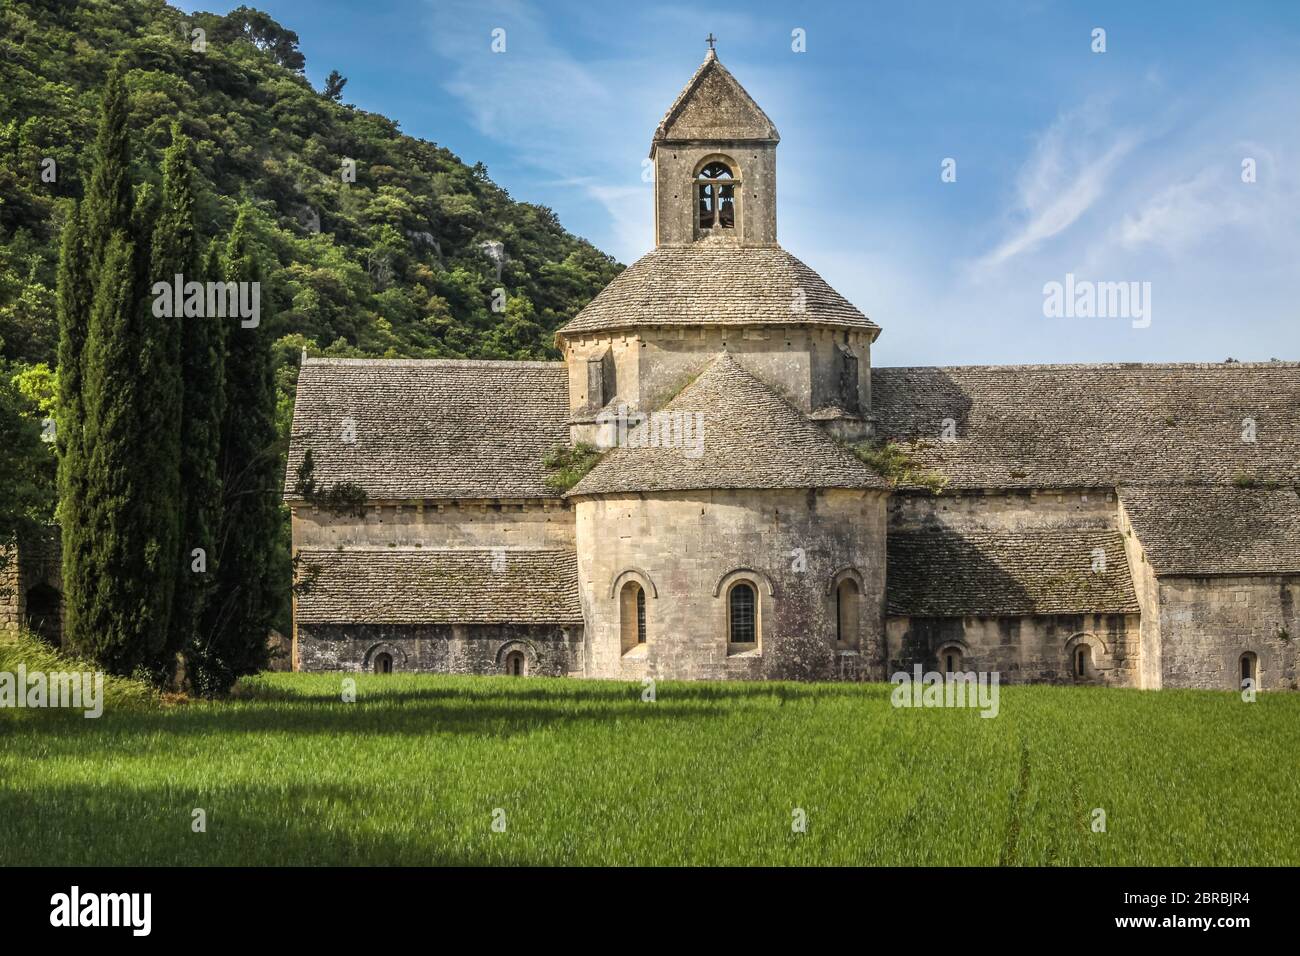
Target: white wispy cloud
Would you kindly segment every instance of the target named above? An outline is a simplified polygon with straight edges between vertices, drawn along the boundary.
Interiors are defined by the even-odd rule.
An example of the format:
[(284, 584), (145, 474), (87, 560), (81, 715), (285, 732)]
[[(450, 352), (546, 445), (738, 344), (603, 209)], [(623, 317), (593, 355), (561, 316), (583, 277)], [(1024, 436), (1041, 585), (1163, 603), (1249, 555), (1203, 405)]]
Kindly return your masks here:
[(1031, 156), (1018, 176), (1018, 203), (1012, 218), (1017, 222), (1012, 233), (975, 263), (978, 269), (993, 268), (1037, 247), (1043, 241), (1059, 235), (1077, 222), (1102, 197), (1117, 166), (1139, 143), (1139, 136), (1129, 131), (1112, 131), (1107, 121), (1108, 111), (1102, 101), (1091, 101), (1083, 106), (1060, 115), (1039, 138)]
[[(1192, 160), (1205, 164), (1194, 174), (1182, 173), (1176, 181), (1150, 195), (1135, 211), (1124, 216), (1111, 236), (1128, 251), (1155, 249), (1170, 254), (1186, 253), (1191, 247), (1211, 239), (1225, 240), (1235, 230), (1271, 242), (1298, 242), (1297, 231), (1300, 221), (1296, 214), (1300, 191), (1287, 177), (1278, 177), (1279, 164), (1270, 148), (1258, 143), (1241, 143), (1232, 149)], [(1254, 163), (1255, 182), (1243, 181), (1240, 163), (1247, 158)]]
[[(1273, 63), (1193, 88), (1168, 82), (1159, 66), (1085, 87), (1104, 90), (1083, 101), (1067, 101), (1008, 166), (982, 169), (985, 183), (1005, 180), (1000, 209), (987, 203), (885, 203), (872, 207), (850, 191), (829, 205), (815, 177), (822, 168), (844, 163), (865, 141), (855, 128), (799, 122), (810, 94), (793, 61), (727, 63), (772, 114), (788, 140), (781, 157), (781, 241), (885, 327), (877, 360), (884, 364), (966, 361), (1170, 360), (1293, 354), (1300, 283), (1293, 266), (1300, 253), (1300, 188), (1287, 173), (1300, 149), (1300, 102), (1286, 95), (1300, 78), (1290, 66)], [(627, 263), (652, 246), (652, 187), (641, 175), (651, 130), (695, 65), (662, 52), (686, 36), (693, 21), (679, 7), (623, 10), (616, 38), (598, 32), (599, 17), (558, 17), (525, 0), (436, 0), (431, 38), (442, 88), (456, 98), (477, 130), (504, 146), (510, 161), (542, 172), (527, 178), (553, 196), (564, 222)], [(1152, 327), (1136, 331), (1127, 323), (1047, 322), (1042, 313), (1042, 288), (1068, 273), (1098, 281), (1151, 281), (1158, 304)], [(1277, 333), (1243, 339), (1225, 315)], [(1257, 159), (1259, 183), (1242, 184), (1239, 164), (1245, 155)], [(506, 28), (508, 53), (491, 53), (492, 28)], [(995, 135), (1022, 135), (1014, 118)]]

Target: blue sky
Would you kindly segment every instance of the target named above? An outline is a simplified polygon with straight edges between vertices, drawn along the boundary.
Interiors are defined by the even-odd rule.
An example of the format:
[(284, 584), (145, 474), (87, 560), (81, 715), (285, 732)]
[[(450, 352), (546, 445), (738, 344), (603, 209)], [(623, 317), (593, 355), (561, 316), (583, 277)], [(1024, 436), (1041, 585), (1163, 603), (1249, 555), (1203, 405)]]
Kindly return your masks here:
[[(705, 55), (704, 35), (715, 33), (719, 58), (773, 119), (783, 138), (778, 153), (778, 239), (884, 328), (872, 358), (879, 365), (1300, 359), (1300, 3), (1079, 3), (1019, 2), (665, 4), (467, 0), (261, 0), (255, 4), (299, 34), (310, 80), (318, 86), (332, 68), (349, 77), (344, 101), (391, 116), (406, 132), (447, 146), (468, 163), (480, 161), (515, 198), (549, 205), (568, 228), (628, 263), (652, 246), (650, 191), (640, 176), (654, 126)], [(1093, 282), (1150, 282), (1150, 325), (1141, 329), (1125, 318), (1047, 318), (1043, 286), (1069, 275)], [(956, 182), (941, 182), (941, 162), (956, 159)], [(181, 4), (181, 8), (226, 11), (239, 3)], [(491, 52), (493, 29), (506, 30), (506, 52)], [(1093, 29), (1105, 29), (1106, 52), (1093, 53)], [(794, 29), (805, 31), (806, 53), (791, 50)], [(1244, 159), (1254, 160), (1256, 182), (1241, 182)]]

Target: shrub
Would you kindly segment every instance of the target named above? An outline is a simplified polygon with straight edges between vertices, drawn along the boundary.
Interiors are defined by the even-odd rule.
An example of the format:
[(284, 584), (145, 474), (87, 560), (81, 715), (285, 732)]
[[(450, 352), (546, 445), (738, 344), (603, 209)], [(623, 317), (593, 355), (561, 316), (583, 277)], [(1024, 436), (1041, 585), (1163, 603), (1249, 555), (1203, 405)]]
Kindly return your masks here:
[[(12, 639), (0, 639), (0, 672), (16, 673), (20, 664), (29, 672), (103, 672), (101, 665), (60, 652), (25, 630)], [(174, 702), (180, 698), (170, 694), (165, 700), (147, 681), (114, 676), (105, 672), (103, 695), (104, 710), (146, 710), (158, 708), (165, 701)], [(0, 709), (0, 720), (7, 714), (45, 714), (53, 711), (20, 709), (12, 710)]]
[(573, 446), (558, 445), (544, 455), (542, 461), (545, 468), (551, 472), (545, 480), (548, 487), (561, 492), (571, 490), (599, 461), (604, 454), (591, 443), (580, 442)]
[(890, 482), (892, 486), (917, 486), (925, 488), (935, 495), (941, 494), (948, 483), (948, 478), (937, 472), (924, 469), (916, 462), (908, 448), (894, 441), (879, 443), (864, 441), (849, 446), (849, 450), (858, 458)]

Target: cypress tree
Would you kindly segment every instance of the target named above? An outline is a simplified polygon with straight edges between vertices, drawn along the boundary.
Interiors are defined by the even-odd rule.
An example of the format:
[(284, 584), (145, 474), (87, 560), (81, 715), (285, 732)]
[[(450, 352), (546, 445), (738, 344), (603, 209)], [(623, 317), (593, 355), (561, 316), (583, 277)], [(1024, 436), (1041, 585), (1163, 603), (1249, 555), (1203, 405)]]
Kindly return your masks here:
[[(195, 690), (207, 695), (224, 692), (237, 677), (263, 669), (270, 660), (266, 640), (280, 600), (280, 590), (275, 586), (276, 550), (280, 542), (280, 472), (275, 421), (275, 395), (267, 317), (264, 309), (258, 326), (246, 329), (237, 319), (229, 322), (225, 376), (226, 400), (221, 426), (219, 464), (223, 502), (215, 587), (205, 615), (201, 637), (186, 660)], [(241, 209), (228, 241), (224, 259), (224, 280), (237, 283), (260, 282), (260, 271), (250, 245), (247, 209)]]
[(97, 646), (84, 621), (84, 613), (92, 601), (96, 584), (91, 575), (92, 515), (87, 490), (90, 450), (86, 430), (85, 378), (91, 313), (96, 299), (97, 279), (112, 235), (128, 226), (132, 211), (128, 103), (121, 62), (111, 68), (102, 94), (99, 124), (91, 154), (92, 170), (84, 200), (65, 223), (58, 278), (60, 333), (59, 356), (59, 409), (55, 445), (59, 455), (59, 519), (61, 527), (65, 641), (74, 648), (93, 655)]
[[(66, 619), (70, 641), (114, 673), (129, 674), (142, 667), (157, 670), (167, 636), (178, 549), (180, 407), (179, 330), (176, 320), (155, 316), (150, 288), (155, 269), (193, 268), (193, 203), (184, 142), (168, 151), (162, 198), (155, 190), (131, 191), (127, 90), (120, 63), (112, 69), (105, 85), (89, 187), (81, 212), (85, 240), (78, 254), (75, 225), (65, 239), (63, 298), (64, 325), (62, 418), (80, 421), (66, 434), (61, 481), (65, 542)], [(78, 311), (88, 316), (78, 358)], [(89, 287), (85, 308), (77, 304), (77, 289)], [(152, 256), (153, 233), (158, 233), (159, 255)]]
[(140, 272), (135, 254), (127, 94), (120, 62), (113, 67), (105, 83), (87, 193), (67, 235), (61, 265), (61, 418), (64, 431), (60, 483), (64, 543), (65, 635), (70, 645), (93, 656), (114, 673), (129, 673), (145, 658), (130, 621), (141, 612), (135, 565), (141, 544), (125, 519), (125, 511), (138, 491), (132, 458), (140, 440), (135, 374), (139, 356), (137, 322)]
[(62, 576), (64, 595), (64, 631), (67, 641), (75, 647), (82, 636), (76, 615), (84, 600), (79, 591), (84, 580), (85, 551), (89, 541), (86, 523), (84, 483), (82, 380), (84, 350), (88, 327), (91, 295), (89, 263), (80, 207), (74, 205), (64, 225), (57, 279), (57, 303), (60, 333), (58, 351), (59, 389), (55, 439), (58, 458), (59, 522), (62, 540)]
[[(181, 550), (172, 622), (173, 645), (167, 648), (168, 653), (194, 646), (218, 569), (218, 534), (222, 511), (222, 484), (218, 468), (225, 403), (226, 320), (186, 316), (182, 325), (183, 410), (180, 471), (181, 485)], [(203, 280), (221, 280), (218, 245), (211, 242), (201, 273)], [(194, 550), (202, 549), (205, 568), (196, 568)]]
[(101, 102), (101, 114), (92, 156), (92, 171), (83, 209), (90, 274), (94, 276), (103, 260), (107, 246), (114, 232), (120, 229), (128, 229), (132, 220), (133, 199), (130, 172), (129, 105), (122, 62), (118, 61), (112, 68), (107, 78)]
[(141, 627), (147, 646), (160, 649), (152, 670), (159, 681), (170, 678), (184, 635), (171, 623), (174, 598), (180, 571), (179, 548), (182, 507), (181, 466), (183, 388), (181, 365), (182, 322), (205, 322), (200, 316), (189, 320), (170, 309), (154, 308), (153, 283), (165, 283), (169, 290), (178, 274), (182, 283), (196, 281), (197, 250), (189, 143), (177, 124), (173, 124), (171, 145), (164, 154), (162, 191), (153, 220), (148, 271), (144, 277), (140, 313), (141, 347), (139, 364), (141, 432), (143, 443), (139, 449), (141, 490), (136, 506), (136, 519), (144, 533), (145, 584), (148, 590)]
[(98, 269), (85, 349), (83, 388), (83, 418), (84, 490), (89, 540), (76, 591), (80, 603), (75, 612), (78, 646), (86, 647), (105, 668), (116, 674), (129, 674), (152, 659), (158, 648), (151, 648), (141, 622), (149, 619), (144, 530), (137, 521), (139, 496), (143, 488), (139, 452), (143, 444), (139, 409), (140, 383), (136, 366), (140, 355), (138, 277), (134, 262), (135, 246), (121, 228), (110, 237)]

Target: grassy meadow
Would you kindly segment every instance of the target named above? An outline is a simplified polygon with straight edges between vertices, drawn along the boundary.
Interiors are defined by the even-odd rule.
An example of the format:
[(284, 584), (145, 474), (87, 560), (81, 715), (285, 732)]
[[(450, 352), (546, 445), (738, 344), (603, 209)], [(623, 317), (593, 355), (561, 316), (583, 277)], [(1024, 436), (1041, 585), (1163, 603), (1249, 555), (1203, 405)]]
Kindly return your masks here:
[[(170, 704), (117, 684), (100, 719), (56, 711), (0, 711), (0, 864), (606, 864), (1203, 865), (1300, 863), (1300, 694), (1261, 695), (1252, 705), (1229, 693), (1039, 687), (1002, 688), (1000, 716), (984, 720), (974, 710), (894, 709), (888, 685), (659, 684), (655, 702), (642, 702), (640, 684), (550, 679), (357, 675), (357, 702), (341, 701), (341, 675), (267, 674), (243, 681), (231, 701)], [(1106, 833), (1090, 830), (1094, 807), (1106, 812)], [(193, 809), (206, 811), (206, 833), (192, 832)], [(806, 812), (806, 833), (791, 829), (796, 808)], [(504, 833), (491, 826), (497, 810), (504, 811)]]

